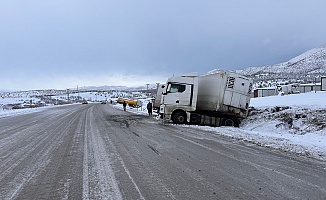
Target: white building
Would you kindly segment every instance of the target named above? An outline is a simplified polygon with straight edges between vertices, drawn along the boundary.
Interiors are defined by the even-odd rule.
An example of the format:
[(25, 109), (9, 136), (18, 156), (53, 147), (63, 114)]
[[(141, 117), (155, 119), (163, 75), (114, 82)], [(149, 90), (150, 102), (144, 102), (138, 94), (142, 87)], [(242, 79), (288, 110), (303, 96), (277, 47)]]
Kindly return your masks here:
[(321, 83), (309, 83), (307, 84), (300, 84), (300, 93), (303, 93), (315, 91), (321, 91)]
[(326, 91), (326, 77), (321, 77), (321, 91)]

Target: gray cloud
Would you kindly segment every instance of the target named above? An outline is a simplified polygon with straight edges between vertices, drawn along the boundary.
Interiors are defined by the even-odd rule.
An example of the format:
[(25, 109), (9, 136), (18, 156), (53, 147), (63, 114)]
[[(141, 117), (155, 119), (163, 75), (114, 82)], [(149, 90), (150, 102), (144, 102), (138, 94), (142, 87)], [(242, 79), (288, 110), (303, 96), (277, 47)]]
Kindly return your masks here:
[[(229, 69), (242, 69), (251, 66), (258, 66), (274, 64), (286, 61), (307, 50), (325, 44), (326, 27), (324, 25), (326, 1), (320, 0), (305, 1), (301, 0), (284, 1), (278, 0), (253, 0), (249, 1), (233, 0), (214, 1), (210, 0), (198, 1), (147, 1), (143, 0), (105, 1), (34, 1), (30, 2), (4, 0), (0, 4), (0, 60), (2, 87), (9, 89), (28, 89), (32, 87), (44, 88), (69, 87), (78, 84), (101, 84), (101, 80), (93, 77), (102, 77), (103, 85), (117, 85), (118, 80), (111, 82), (104, 78), (113, 74), (118, 74), (125, 78), (124, 84), (129, 85), (127, 77), (141, 76), (144, 82), (153, 81), (153, 76), (163, 80), (171, 75), (192, 72), (204, 73), (214, 68)], [(47, 82), (33, 81), (36, 77), (46, 77)], [(59, 83), (63, 80), (73, 80), (70, 86), (68, 81), (62, 81), (65, 85)]]

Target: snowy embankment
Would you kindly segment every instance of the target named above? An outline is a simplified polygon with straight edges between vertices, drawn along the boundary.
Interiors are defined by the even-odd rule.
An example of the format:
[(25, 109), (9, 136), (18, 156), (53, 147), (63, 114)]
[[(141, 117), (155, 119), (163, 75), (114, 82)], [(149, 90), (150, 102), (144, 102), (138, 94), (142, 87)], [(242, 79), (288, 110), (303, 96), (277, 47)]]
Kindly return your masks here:
[(42, 110), (49, 108), (47, 107), (33, 108), (17, 109), (4, 109), (0, 107), (0, 118), (3, 117), (11, 116), (16, 115), (20, 115), (29, 113), (38, 112)]

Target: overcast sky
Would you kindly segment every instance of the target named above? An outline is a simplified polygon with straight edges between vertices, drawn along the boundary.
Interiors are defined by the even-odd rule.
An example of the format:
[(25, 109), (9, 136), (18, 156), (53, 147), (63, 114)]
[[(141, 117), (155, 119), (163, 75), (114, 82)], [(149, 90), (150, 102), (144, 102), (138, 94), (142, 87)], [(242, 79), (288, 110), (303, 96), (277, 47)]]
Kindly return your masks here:
[(233, 70), (256, 66), (270, 65), (284, 62), (310, 49), (326, 44), (326, 0), (174, 0), (55, 0), (35, 0), (29, 1), (19, 0), (0, 0), (0, 89), (24, 90), (37, 89), (62, 89), (86, 86), (118, 85), (135, 86), (164, 82), (170, 76), (193, 72), (204, 73), (216, 68)]

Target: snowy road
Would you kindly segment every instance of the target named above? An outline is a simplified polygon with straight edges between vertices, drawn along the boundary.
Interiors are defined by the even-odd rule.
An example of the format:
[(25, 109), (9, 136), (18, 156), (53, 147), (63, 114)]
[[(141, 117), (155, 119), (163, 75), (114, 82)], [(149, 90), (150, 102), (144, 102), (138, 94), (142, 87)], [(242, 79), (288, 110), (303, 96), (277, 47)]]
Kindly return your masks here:
[(204, 131), (180, 126), (162, 125), (155, 119), (118, 110), (108, 105), (95, 104), (58, 107), (24, 115), (0, 118), (0, 199), (184, 199), (326, 199), (326, 164), (320, 161), (280, 152), (220, 136)]

